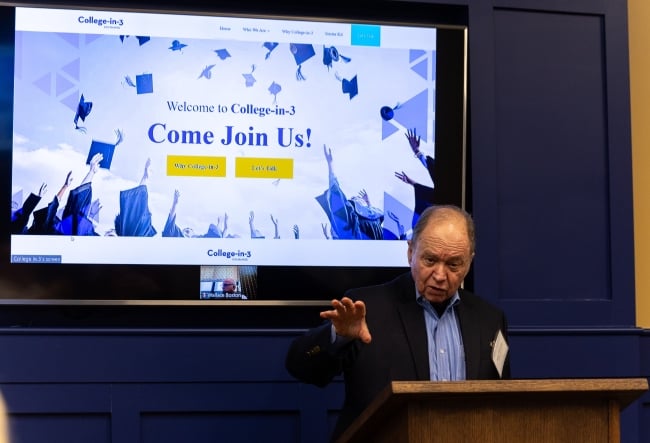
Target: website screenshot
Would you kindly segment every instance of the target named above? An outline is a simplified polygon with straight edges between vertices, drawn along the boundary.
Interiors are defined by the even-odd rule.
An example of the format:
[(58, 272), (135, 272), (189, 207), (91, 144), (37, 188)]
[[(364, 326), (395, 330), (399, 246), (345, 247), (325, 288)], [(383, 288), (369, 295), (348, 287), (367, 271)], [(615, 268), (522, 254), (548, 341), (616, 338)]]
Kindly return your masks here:
[(422, 155), (434, 156), (436, 77), (436, 28), (359, 23), (346, 23), (111, 11), (17, 8), (15, 45), (11, 255), (13, 263), (59, 263), (348, 266), (405, 266), (407, 241), (417, 215), (416, 184), (434, 188), (426, 163), (415, 155), (406, 134), (416, 135)]

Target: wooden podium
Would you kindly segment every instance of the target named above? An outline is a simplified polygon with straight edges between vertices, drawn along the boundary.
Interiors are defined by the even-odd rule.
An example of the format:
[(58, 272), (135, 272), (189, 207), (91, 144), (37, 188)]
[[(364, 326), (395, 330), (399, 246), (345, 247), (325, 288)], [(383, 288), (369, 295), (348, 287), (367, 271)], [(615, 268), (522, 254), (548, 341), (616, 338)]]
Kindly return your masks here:
[(625, 379), (563, 379), (439, 382), (392, 382), (366, 409), (338, 439), (337, 443), (529, 443), (614, 443), (620, 441), (620, 411), (648, 390), (648, 381), (644, 378)]

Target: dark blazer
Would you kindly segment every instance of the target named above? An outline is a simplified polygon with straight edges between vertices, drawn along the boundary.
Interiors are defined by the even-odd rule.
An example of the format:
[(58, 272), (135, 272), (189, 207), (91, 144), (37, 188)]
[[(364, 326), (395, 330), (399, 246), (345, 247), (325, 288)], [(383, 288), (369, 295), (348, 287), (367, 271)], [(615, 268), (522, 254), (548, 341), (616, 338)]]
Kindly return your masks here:
[[(336, 376), (343, 374), (345, 385), (345, 400), (332, 438), (339, 436), (391, 380), (429, 380), (429, 364), (426, 327), (422, 307), (417, 304), (415, 286), (409, 271), (386, 284), (349, 290), (345, 295), (353, 300), (363, 300), (367, 309), (366, 320), (373, 339), (367, 346), (357, 339), (336, 350), (331, 343), (331, 323), (327, 322), (293, 341), (286, 357), (286, 369), (300, 381), (325, 387)], [(459, 290), (460, 302), (455, 308), (458, 316), (465, 354), (467, 379), (499, 379), (499, 374), (492, 361), (492, 342), (500, 328), (507, 340), (507, 325), (505, 316), (502, 311), (468, 291)], [(503, 378), (510, 378), (509, 357), (503, 369)]]

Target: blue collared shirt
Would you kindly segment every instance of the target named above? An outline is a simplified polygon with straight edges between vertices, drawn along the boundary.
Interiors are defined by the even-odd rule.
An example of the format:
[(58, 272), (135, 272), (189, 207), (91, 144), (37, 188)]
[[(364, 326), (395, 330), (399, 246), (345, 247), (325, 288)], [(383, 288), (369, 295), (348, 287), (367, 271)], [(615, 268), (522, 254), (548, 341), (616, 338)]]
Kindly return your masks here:
[(457, 291), (440, 317), (437, 312), (429, 302), (421, 294), (416, 294), (417, 303), (422, 306), (426, 324), (430, 374), (430, 380), (435, 381), (466, 380), (464, 349), (455, 307), (461, 301)]

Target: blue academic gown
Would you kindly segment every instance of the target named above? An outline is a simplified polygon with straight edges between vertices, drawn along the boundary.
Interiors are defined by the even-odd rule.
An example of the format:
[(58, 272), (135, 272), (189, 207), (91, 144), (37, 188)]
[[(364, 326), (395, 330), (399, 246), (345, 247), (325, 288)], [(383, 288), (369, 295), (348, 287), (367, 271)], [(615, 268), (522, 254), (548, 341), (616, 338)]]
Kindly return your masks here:
[(126, 190), (120, 192), (120, 212), (115, 219), (115, 228), (118, 236), (147, 237), (154, 236), (157, 232), (152, 223), (151, 214), (148, 207), (148, 193), (146, 185), (140, 185), (133, 188)]

